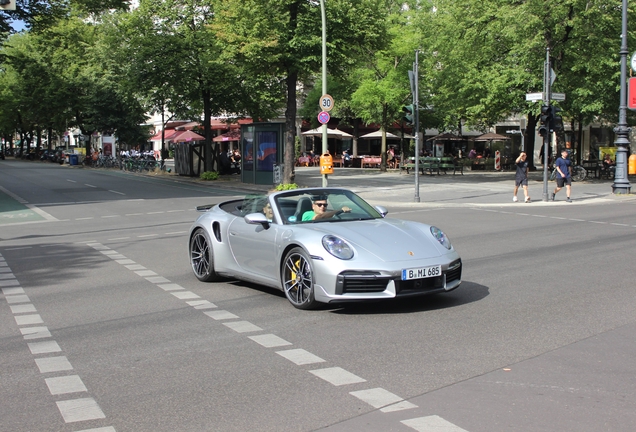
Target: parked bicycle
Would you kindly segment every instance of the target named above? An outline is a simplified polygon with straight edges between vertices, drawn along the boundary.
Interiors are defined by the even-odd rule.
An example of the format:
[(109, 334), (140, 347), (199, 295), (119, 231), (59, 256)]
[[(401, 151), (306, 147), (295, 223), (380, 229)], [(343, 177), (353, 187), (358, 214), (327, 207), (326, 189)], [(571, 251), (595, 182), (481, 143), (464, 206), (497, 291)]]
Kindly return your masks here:
[[(572, 181), (578, 182), (583, 181), (587, 178), (587, 170), (580, 165), (572, 165)], [(556, 180), (557, 172), (556, 167), (552, 167), (552, 170), (550, 175), (549, 180), (553, 181)]]

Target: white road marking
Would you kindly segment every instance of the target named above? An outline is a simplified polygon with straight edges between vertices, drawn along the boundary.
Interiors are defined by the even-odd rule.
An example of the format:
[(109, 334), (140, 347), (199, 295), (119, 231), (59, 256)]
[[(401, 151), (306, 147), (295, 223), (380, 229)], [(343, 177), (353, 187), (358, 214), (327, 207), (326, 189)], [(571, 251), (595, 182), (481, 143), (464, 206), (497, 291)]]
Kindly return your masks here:
[(106, 250), (110, 250), (112, 249), (108, 247), (99, 243), (87, 243), (87, 245), (99, 251)]
[(97, 188), (98, 187), (90, 184), (85, 184), (85, 186), (93, 188)]
[(284, 346), (292, 345), (292, 343), (285, 340), (273, 334), (264, 334), (266, 335), (250, 336), (248, 338), (254, 341), (267, 348), (277, 347)]
[(119, 215), (103, 215), (105, 216), (101, 216), (101, 218), (113, 218), (122, 217)]
[(83, 398), (74, 400), (60, 401), (56, 402), (59, 410), (66, 423), (99, 419), (105, 418), (104, 414), (93, 398)]
[(194, 300), (190, 301), (185, 302), (196, 309), (205, 309), (216, 308), (217, 306), (207, 300)]
[(249, 332), (262, 331), (263, 329), (247, 321), (235, 321), (229, 322), (222, 323), (226, 326), (238, 333), (245, 333)]
[(168, 210), (167, 213), (182, 212), (186, 211), (184, 210)]
[(180, 231), (178, 232), (173, 232), (165, 233), (165, 235), (179, 235), (187, 233), (187, 231)]
[(118, 191), (112, 190), (108, 190), (109, 192), (121, 195), (125, 195), (127, 194)]
[(327, 368), (309, 371), (309, 372), (322, 379), (330, 383), (335, 386), (347, 385), (355, 383), (366, 382), (366, 380), (351, 373), (339, 367), (333, 367), (331, 368)]
[(158, 284), (161, 283), (169, 283), (170, 281), (170, 280), (164, 277), (160, 276), (156, 276), (154, 277), (146, 277), (145, 279), (152, 283)]
[(13, 314), (24, 313), (33, 312), (37, 312), (35, 306), (31, 304), (24, 304), (20, 305), (10, 306), (11, 310)]
[(148, 215), (155, 214), (162, 214), (166, 212), (164, 211), (157, 211), (153, 212), (149, 212), (145, 213)]
[(75, 183), (78, 183), (74, 180), (67, 179), (67, 181)]
[(410, 402), (406, 401), (402, 401), (392, 405), (390, 405), (380, 409), (380, 411), (384, 413), (400, 411), (410, 409), (417, 408), (418, 406)]
[(38, 327), (33, 327), (19, 328), (25, 340), (30, 340), (44, 338), (51, 337), (51, 333), (46, 326), (36, 326)]
[(5, 296), (10, 295), (20, 294), (24, 294), (25, 293), (23, 288), (21, 287), (17, 287), (19, 288), (2, 288), (2, 291)]
[(81, 379), (78, 375), (69, 375), (71, 376), (66, 376), (47, 378), (45, 380), (51, 394), (54, 395), (82, 392), (87, 392), (87, 389)]
[[(208, 311), (203, 313), (216, 320), (220, 320), (229, 319), (239, 318), (238, 316), (229, 312), (225, 310), (220, 310), (216, 311)], [(171, 294), (173, 294), (173, 295), (177, 294), (176, 292)]]
[(151, 270), (138, 270), (140, 271), (135, 271), (136, 274), (142, 277), (155, 276), (157, 276), (157, 273)]
[(125, 265), (126, 268), (130, 270), (146, 270), (146, 267), (142, 266), (144, 265), (135, 264), (133, 265)]
[(298, 365), (311, 364), (316, 363), (325, 362), (325, 360), (303, 349), (294, 349), (290, 350), (282, 351), (277, 351), (276, 353)]
[(33, 314), (29, 315), (18, 315), (14, 317), (16, 322), (18, 326), (27, 325), (39, 324), (43, 324), (43, 320), (39, 314)]
[(101, 250), (100, 252), (105, 255), (114, 255), (118, 254), (118, 252), (114, 250), (110, 249), (106, 250)]
[(191, 299), (197, 299), (201, 297), (190, 291), (175, 291), (170, 293), (177, 298), (182, 300)]
[(142, 213), (134, 213), (130, 214), (125, 214), (125, 216), (139, 216), (144, 214)]
[(607, 224), (607, 222), (599, 221), (594, 221), (591, 220), (587, 222), (598, 224)]
[(130, 237), (121, 237), (117, 238), (113, 238), (107, 240), (109, 241), (113, 241), (126, 240), (132, 238)]
[(117, 260), (115, 261), (119, 264), (126, 265), (132, 264), (136, 264), (137, 263), (133, 260), (129, 259), (123, 259), (119, 260)]
[(57, 372), (60, 371), (73, 370), (73, 367), (65, 356), (58, 356), (56, 357), (50, 357), (35, 359), (36, 364), (38, 367), (41, 373)]
[(136, 236), (139, 238), (145, 238), (158, 236), (158, 234), (149, 234), (147, 235), (142, 235)]
[(22, 247), (18, 247), (10, 248), (6, 248), (6, 250), (12, 251), (17, 250), (30, 249), (33, 247), (29, 246), (26, 246)]
[(121, 259), (127, 259), (127, 257), (125, 255), (121, 254), (116, 254), (114, 255), (109, 255), (108, 257), (114, 260)]
[(13, 273), (9, 273), (5, 274), (0, 274), (0, 279), (4, 279), (2, 280), (9, 279), (15, 279), (15, 275), (14, 277)]
[(0, 266), (0, 273), (11, 273), (12, 271), (8, 266), (4, 267), (5, 266)]
[(402, 398), (382, 388), (376, 388), (372, 389), (350, 392), (350, 394), (367, 403), (375, 408), (380, 408), (397, 403), (403, 401)]
[[(10, 304), (21, 303), (29, 303), (31, 302), (27, 295), (13, 295), (9, 296), (5, 296), (6, 301)], [(18, 284), (16, 279), (16, 285)]]
[(609, 223), (612, 225), (617, 226), (630, 227), (630, 225), (621, 223)]
[(166, 291), (183, 290), (184, 288), (177, 284), (161, 284), (157, 286)]
[(36, 355), (37, 354), (42, 354), (56, 352), (60, 352), (61, 350), (60, 346), (58, 345), (56, 341), (47, 341), (45, 342), (33, 342), (27, 344), (32, 354)]
[(405, 425), (419, 432), (467, 432), (467, 431), (451, 423), (436, 415), (432, 415), (430, 416), (422, 417), (400, 421)]

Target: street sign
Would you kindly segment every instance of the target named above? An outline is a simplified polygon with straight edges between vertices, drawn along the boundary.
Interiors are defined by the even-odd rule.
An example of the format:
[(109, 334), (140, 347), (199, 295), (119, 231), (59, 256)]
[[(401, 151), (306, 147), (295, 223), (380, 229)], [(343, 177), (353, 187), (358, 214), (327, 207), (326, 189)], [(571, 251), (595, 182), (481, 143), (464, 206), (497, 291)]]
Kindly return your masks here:
[(531, 101), (535, 102), (543, 99), (543, 93), (527, 93), (526, 96), (526, 101)]
[(325, 94), (321, 96), (319, 105), (320, 105), (321, 110), (324, 112), (329, 111), (333, 108), (334, 104), (334, 100), (329, 94)]
[[(543, 100), (544, 93), (527, 93), (526, 96), (526, 101), (530, 101), (534, 102)], [(566, 97), (565, 94), (561, 93), (551, 93), (551, 100), (558, 101), (565, 101)]]
[(324, 111), (323, 111), (319, 113), (317, 118), (318, 118), (319, 123), (324, 124), (328, 123), (330, 119), (330, 116), (328, 112)]
[(636, 77), (631, 77), (628, 81), (628, 91), (627, 104), (629, 109), (632, 110), (636, 110)]

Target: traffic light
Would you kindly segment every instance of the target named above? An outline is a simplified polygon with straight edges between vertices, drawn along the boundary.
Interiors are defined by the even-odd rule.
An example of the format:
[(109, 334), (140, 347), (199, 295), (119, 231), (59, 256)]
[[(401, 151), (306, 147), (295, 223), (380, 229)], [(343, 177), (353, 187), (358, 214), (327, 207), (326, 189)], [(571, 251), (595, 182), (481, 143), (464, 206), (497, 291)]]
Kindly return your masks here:
[(16, 10), (16, 0), (0, 0), (0, 10)]
[(549, 128), (550, 132), (555, 132), (563, 130), (563, 124), (562, 117), (558, 114), (561, 110), (561, 108), (556, 107), (552, 107), (552, 110), (550, 120), (550, 126)]
[(403, 121), (406, 123), (411, 125), (414, 124), (414, 118), (415, 120), (414, 113), (414, 106), (415, 105), (411, 104), (409, 105), (403, 106), (402, 111), (405, 113), (403, 117)]
[(542, 105), (541, 109), (540, 120), (539, 134), (545, 137), (548, 133), (551, 128), (552, 107), (549, 105)]

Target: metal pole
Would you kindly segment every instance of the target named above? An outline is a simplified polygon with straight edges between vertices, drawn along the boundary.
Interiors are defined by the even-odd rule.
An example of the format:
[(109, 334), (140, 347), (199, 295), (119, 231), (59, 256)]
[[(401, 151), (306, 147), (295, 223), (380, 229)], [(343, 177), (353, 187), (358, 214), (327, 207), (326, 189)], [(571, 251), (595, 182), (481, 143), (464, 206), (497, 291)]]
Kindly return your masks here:
[[(327, 59), (326, 36), (326, 23), (325, 0), (320, 0), (322, 25), (322, 93), (323, 95), (327, 94)], [(322, 124), (322, 155), (326, 154), (328, 151), (328, 138), (327, 123)], [(322, 187), (328, 187), (328, 174), (322, 174)]]
[(420, 147), (419, 136), (419, 100), (418, 79), (419, 71), (418, 73), (419, 61), (419, 50), (415, 50), (414, 77), (414, 84), (415, 90), (413, 96), (413, 98), (415, 129), (415, 189), (414, 202), (420, 202), (419, 187), (419, 151)]
[[(547, 203), (548, 199), (548, 166), (550, 146), (550, 138), (551, 134), (549, 125), (543, 138), (544, 154), (544, 159), (543, 163), (544, 167), (543, 178), (543, 193), (542, 200)], [(551, 93), (551, 85), (550, 74), (551, 70), (550, 61), (550, 50), (549, 46), (546, 50), (546, 60), (544, 64), (544, 80), (543, 105), (550, 105)]]
[(626, 100), (626, 82), (627, 56), (628, 52), (627, 43), (627, 0), (623, 0), (622, 5), (622, 29), (621, 40), (622, 40), (620, 53), (621, 57), (620, 95), (619, 116), (619, 121), (618, 125), (614, 130), (616, 134), (615, 146), (617, 147), (616, 158), (616, 166), (614, 182), (612, 186), (613, 193), (618, 194), (630, 194), (631, 188), (627, 174), (627, 147), (630, 143), (629, 138), (630, 129), (627, 125), (626, 114), (627, 105)]

